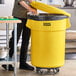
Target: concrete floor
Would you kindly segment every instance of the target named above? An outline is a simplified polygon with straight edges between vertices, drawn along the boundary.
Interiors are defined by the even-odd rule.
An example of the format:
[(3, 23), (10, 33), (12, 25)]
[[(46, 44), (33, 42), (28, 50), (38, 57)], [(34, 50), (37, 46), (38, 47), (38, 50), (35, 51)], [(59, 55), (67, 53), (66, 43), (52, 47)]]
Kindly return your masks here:
[[(66, 59), (65, 64), (64, 66), (60, 68), (60, 72), (58, 74), (54, 75), (40, 75), (38, 74), (34, 71), (29, 71), (23, 70), (19, 70), (17, 66), (17, 76), (76, 76), (76, 60), (67, 60)], [(11, 72), (3, 70), (3, 69), (0, 65), (0, 76), (14, 76), (13, 72)]]

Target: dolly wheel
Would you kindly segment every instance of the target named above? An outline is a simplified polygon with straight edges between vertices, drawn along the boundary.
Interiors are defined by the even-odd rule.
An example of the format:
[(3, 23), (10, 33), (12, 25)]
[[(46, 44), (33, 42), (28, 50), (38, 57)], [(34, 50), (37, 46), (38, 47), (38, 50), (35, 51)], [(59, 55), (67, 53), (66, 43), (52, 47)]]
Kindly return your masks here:
[(53, 68), (52, 71), (53, 69), (53, 74), (57, 74), (59, 72), (59, 68)]
[(48, 74), (49, 74), (53, 75), (58, 73), (59, 72), (59, 68), (49, 68), (48, 70)]
[(37, 73), (42, 75), (45, 74), (46, 74), (47, 70), (47, 69), (40, 68), (36, 67), (36, 71)]
[(36, 67), (36, 71), (38, 74), (42, 74), (44, 72), (39, 69), (41, 68)]
[(57, 72), (59, 72), (59, 68), (55, 68)]

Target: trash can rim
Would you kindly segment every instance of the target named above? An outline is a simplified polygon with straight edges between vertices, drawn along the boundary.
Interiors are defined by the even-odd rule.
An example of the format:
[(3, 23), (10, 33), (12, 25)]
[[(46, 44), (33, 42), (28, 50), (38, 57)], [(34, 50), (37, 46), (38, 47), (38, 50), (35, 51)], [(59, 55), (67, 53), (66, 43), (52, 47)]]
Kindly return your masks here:
[(60, 14), (41, 14), (37, 15), (27, 15), (27, 18), (30, 19), (40, 21), (46, 21), (55, 20), (59, 20), (63, 19), (68, 18), (68, 16)]

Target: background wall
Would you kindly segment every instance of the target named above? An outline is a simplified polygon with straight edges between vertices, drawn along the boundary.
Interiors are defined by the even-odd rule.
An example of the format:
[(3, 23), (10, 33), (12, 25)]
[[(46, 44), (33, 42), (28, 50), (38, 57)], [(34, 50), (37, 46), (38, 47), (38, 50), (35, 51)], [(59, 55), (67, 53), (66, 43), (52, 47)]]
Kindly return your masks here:
[[(12, 15), (12, 11), (14, 2), (14, 0), (4, 0), (4, 4), (0, 4), (0, 17), (3, 16), (11, 16)], [(6, 29), (5, 28), (5, 24), (0, 24), (0, 30)], [(12, 29), (11, 25), (10, 28), (11, 29)]]
[(0, 16), (8, 16), (12, 15), (12, 10), (14, 2), (14, 0), (4, 0), (4, 4), (0, 4)]
[(68, 29), (71, 30), (76, 30), (76, 8), (73, 8), (69, 9), (62, 9), (70, 13), (71, 15), (70, 22), (71, 20), (71, 28)]

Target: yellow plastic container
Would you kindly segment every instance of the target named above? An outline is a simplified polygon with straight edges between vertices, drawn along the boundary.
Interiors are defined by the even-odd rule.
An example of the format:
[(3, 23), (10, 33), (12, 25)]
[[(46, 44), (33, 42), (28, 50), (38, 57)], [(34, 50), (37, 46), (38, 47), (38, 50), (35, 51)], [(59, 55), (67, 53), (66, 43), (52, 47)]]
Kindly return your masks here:
[[(55, 19), (51, 20), (48, 20), (50, 18), (47, 18), (47, 20), (44, 20), (39, 21), (39, 20), (31, 19), (33, 18), (32, 16), (29, 20), (28, 18), (27, 24), (27, 28), (28, 26), (31, 30), (31, 62), (34, 66), (38, 67), (51, 68), (60, 67), (64, 65), (65, 55), (65, 32), (66, 28), (69, 28), (70, 27), (70, 23), (68, 23), (67, 18), (63, 18), (59, 19), (58, 18), (54, 20)], [(61, 17), (63, 16), (57, 15), (57, 17)], [(37, 19), (37, 17), (35, 18)], [(45, 19), (44, 17), (43, 19)]]
[(35, 1), (32, 1), (31, 4), (31, 6), (35, 8), (46, 12), (52, 14), (63, 14), (70, 17), (72, 15), (63, 10), (55, 7), (51, 5), (49, 5)]
[(66, 29), (70, 27), (71, 26), (70, 23), (69, 18), (71, 15), (63, 10), (57, 8), (49, 5), (44, 4), (39, 2), (34, 1), (31, 3), (32, 7), (33, 7), (40, 10), (47, 12), (49, 14), (45, 15), (31, 16), (29, 17), (28, 15), (27, 26), (27, 27), (31, 29), (31, 62), (34, 66), (42, 68), (53, 68), (60, 67), (64, 65), (65, 55), (65, 33)]

